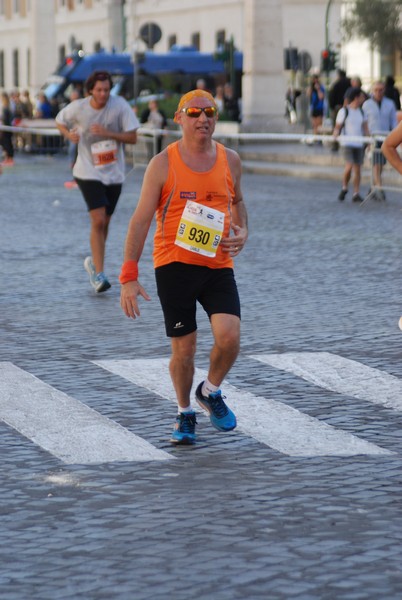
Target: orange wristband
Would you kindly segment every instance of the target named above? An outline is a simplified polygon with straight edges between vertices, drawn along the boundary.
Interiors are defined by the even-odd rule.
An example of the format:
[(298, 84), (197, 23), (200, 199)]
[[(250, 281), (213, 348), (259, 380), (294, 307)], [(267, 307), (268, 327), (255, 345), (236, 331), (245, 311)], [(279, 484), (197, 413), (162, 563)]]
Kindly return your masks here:
[(124, 262), (121, 268), (121, 272), (119, 278), (120, 284), (124, 284), (131, 281), (137, 281), (138, 277), (138, 265), (137, 261), (133, 260), (129, 260)]

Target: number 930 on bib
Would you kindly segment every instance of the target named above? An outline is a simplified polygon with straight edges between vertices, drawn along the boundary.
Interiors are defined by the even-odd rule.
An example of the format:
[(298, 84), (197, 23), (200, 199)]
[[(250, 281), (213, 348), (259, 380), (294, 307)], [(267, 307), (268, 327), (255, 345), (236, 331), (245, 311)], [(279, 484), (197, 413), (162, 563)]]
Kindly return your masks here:
[(215, 257), (224, 229), (224, 213), (198, 203), (188, 200), (182, 214), (176, 234), (175, 244), (192, 252), (209, 257)]

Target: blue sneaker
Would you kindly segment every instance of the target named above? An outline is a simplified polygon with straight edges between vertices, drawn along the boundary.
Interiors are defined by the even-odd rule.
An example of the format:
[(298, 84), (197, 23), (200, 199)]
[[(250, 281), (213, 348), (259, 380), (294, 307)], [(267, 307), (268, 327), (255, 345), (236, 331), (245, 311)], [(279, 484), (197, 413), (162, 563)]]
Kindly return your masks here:
[(198, 386), (195, 393), (196, 399), (197, 401), (203, 409), (209, 412), (211, 424), (217, 429), (221, 431), (231, 431), (236, 427), (237, 423), (235, 415), (224, 402), (220, 389), (207, 397), (203, 396), (201, 391), (203, 383), (202, 381)]
[(100, 293), (105, 291), (111, 287), (110, 283), (103, 272), (101, 272), (96, 275), (94, 288), (97, 293)]
[(176, 418), (176, 422), (172, 433), (171, 442), (177, 444), (193, 444), (196, 438), (195, 430), (196, 420), (196, 416), (195, 411), (191, 413), (179, 413)]
[(111, 285), (103, 272), (96, 274), (96, 270), (92, 260), (92, 256), (87, 256), (84, 261), (84, 267), (89, 275), (90, 279), (90, 283), (97, 293), (101, 293), (101, 292), (105, 291), (111, 287)]

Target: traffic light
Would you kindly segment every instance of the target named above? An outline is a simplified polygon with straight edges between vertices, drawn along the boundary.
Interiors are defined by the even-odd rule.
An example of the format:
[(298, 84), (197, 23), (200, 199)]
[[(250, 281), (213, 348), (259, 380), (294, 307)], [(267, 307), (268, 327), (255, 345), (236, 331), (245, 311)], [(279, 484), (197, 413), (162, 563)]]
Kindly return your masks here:
[(298, 49), (294, 47), (289, 47), (284, 49), (284, 69), (286, 70), (290, 70), (297, 71), (298, 69), (298, 64), (299, 60)]
[(74, 52), (64, 57), (61, 63), (58, 67), (58, 72), (61, 71), (61, 76), (64, 76), (72, 71), (75, 67), (82, 59), (85, 53), (81, 50), (75, 50)]
[(335, 70), (338, 68), (339, 54), (338, 52), (334, 51), (331, 50), (329, 53), (329, 70)]
[(325, 72), (329, 72), (330, 70), (330, 50), (326, 49), (324, 49), (321, 53), (321, 71)]
[(330, 71), (334, 71), (338, 68), (339, 56), (339, 52), (326, 48), (321, 53), (321, 71), (329, 73)]

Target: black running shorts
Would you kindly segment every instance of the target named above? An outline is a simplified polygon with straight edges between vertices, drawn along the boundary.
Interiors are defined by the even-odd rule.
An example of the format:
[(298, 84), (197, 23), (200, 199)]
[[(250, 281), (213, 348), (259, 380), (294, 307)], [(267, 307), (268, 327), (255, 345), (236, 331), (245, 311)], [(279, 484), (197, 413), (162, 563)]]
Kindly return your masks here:
[(198, 301), (210, 318), (212, 314), (220, 313), (236, 315), (240, 318), (240, 302), (236, 283), (232, 268), (213, 269), (201, 266), (175, 262), (155, 269), (155, 274), (158, 294), (164, 315), (166, 332), (168, 337), (179, 337), (193, 332), (197, 330), (196, 313), (196, 305)]
[(87, 205), (89, 211), (99, 208), (104, 207), (106, 208), (106, 214), (110, 216), (114, 211), (121, 193), (122, 188), (122, 184), (117, 184), (105, 185), (101, 182), (97, 180), (83, 180), (75, 177), (75, 179)]

